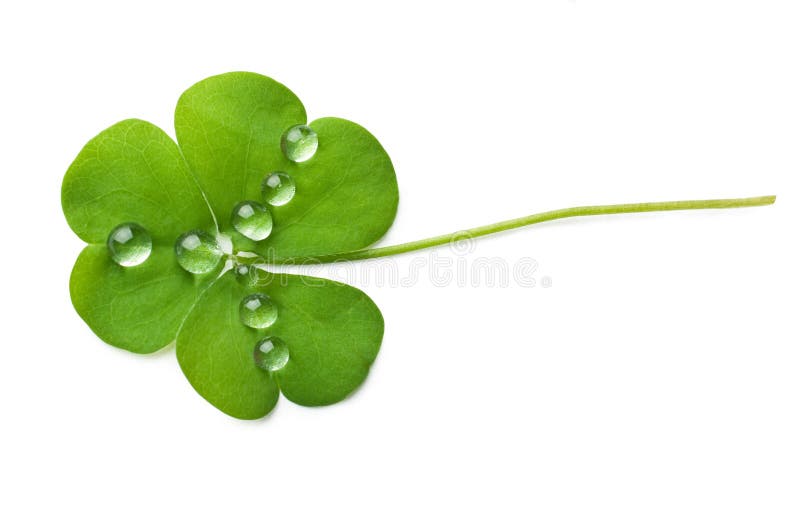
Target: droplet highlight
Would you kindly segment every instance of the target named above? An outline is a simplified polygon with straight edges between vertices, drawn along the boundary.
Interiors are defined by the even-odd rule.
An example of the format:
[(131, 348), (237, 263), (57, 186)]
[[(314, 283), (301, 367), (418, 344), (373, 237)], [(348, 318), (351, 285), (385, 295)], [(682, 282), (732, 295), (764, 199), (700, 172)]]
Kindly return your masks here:
[(260, 340), (256, 345), (254, 351), (254, 360), (257, 366), (264, 370), (272, 372), (282, 369), (288, 363), (289, 357), (289, 350), (285, 343), (280, 339), (276, 337), (267, 337)]
[(309, 160), (315, 153), (318, 147), (318, 137), (315, 131), (305, 125), (295, 125), (286, 130), (281, 137), (281, 149), (288, 160), (295, 162), (303, 162)]
[(296, 190), (296, 185), (294, 179), (288, 174), (284, 172), (273, 172), (264, 178), (261, 187), (263, 198), (268, 205), (277, 206), (281, 206), (286, 204), (294, 197)]
[(263, 329), (269, 327), (277, 320), (278, 314), (277, 308), (273, 301), (266, 295), (260, 293), (256, 293), (247, 296), (241, 300), (239, 309), (241, 322), (248, 327), (258, 329)]
[(203, 274), (208, 273), (214, 270), (222, 259), (223, 253), (215, 238), (208, 233), (202, 230), (192, 230), (181, 235), (177, 240), (175, 246), (175, 251), (179, 265), (188, 272), (196, 274)]
[(152, 239), (148, 231), (141, 226), (135, 223), (123, 223), (114, 228), (110, 233), (107, 241), (107, 245), (112, 260), (118, 264), (125, 267), (130, 267), (138, 265), (142, 263), (150, 256), (152, 249)]
[(237, 204), (232, 211), (231, 220), (231, 224), (239, 233), (252, 240), (259, 241), (266, 239), (271, 233), (273, 226), (272, 216), (267, 207), (255, 201), (244, 201)]

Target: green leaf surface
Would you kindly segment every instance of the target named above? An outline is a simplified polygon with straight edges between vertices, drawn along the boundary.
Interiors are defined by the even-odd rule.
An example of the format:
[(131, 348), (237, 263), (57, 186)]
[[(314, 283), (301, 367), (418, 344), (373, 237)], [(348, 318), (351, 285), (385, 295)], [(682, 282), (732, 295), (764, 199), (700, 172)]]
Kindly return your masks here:
[[(211, 77), (194, 85), (181, 96), (175, 114), (176, 134), (184, 155), (195, 173), (216, 215), (221, 230), (232, 234), (236, 250), (257, 252), (271, 261), (355, 250), (372, 244), (386, 232), (394, 220), (398, 202), (397, 182), (391, 161), (379, 142), (366, 130), (355, 123), (336, 118), (323, 118), (309, 124), (318, 134), (319, 146), (315, 155), (306, 162), (294, 163), (286, 159), (280, 147), (281, 134), (289, 127), (307, 122), (305, 111), (298, 98), (282, 85), (266, 77), (251, 73), (235, 72)], [(265, 176), (277, 170), (291, 174), (297, 185), (295, 197), (286, 205), (271, 208), (275, 223), (272, 235), (258, 244), (238, 235), (230, 228), (230, 213), (237, 202), (245, 200), (262, 201), (261, 183)]]
[(281, 260), (289, 258), (322, 255), (360, 249), (377, 241), (391, 227), (396, 214), (399, 196), (396, 178), (390, 158), (375, 137), (362, 127), (350, 121), (332, 117), (319, 119), (309, 124), (319, 136), (319, 147), (313, 158), (306, 162), (288, 165), (285, 170), (296, 180), (297, 189), (294, 200), (285, 205), (272, 208), (275, 229), (268, 239), (254, 247), (254, 251), (269, 259)]
[[(156, 126), (140, 120), (128, 119), (108, 128), (87, 143), (67, 171), (62, 186), (62, 206), (69, 225), (88, 245), (78, 257), (70, 279), (70, 295), (77, 312), (100, 338), (112, 345), (138, 353), (154, 352), (177, 338), (177, 358), (188, 380), (201, 395), (226, 414), (245, 419), (261, 418), (274, 408), (281, 392), (291, 401), (306, 406), (328, 405), (344, 399), (364, 381), (380, 347), (384, 327), (382, 314), (366, 294), (350, 286), (314, 277), (270, 273), (255, 267), (239, 269), (245, 263), (267, 265), (278, 262), (357, 260), (389, 256), (445, 244), (463, 238), (480, 236), (562, 218), (637, 212), (744, 207), (773, 204), (775, 196), (571, 207), (541, 213), (403, 244), (369, 249), (392, 225), (398, 205), (398, 189), (392, 162), (378, 141), (364, 127), (340, 118), (321, 118), (309, 124), (319, 138), (315, 155), (300, 164), (287, 160), (281, 148), (281, 135), (292, 126), (306, 123), (306, 111), (297, 97), (283, 85), (256, 73), (236, 72), (210, 77), (190, 87), (180, 98), (174, 115), (178, 145)], [(173, 245), (178, 236), (195, 228), (230, 235), (234, 251), (256, 252), (226, 257), (238, 267), (218, 277), (226, 261), (206, 275), (192, 275), (179, 266)], [(231, 210), (242, 201), (262, 201), (261, 184), (266, 175), (279, 171), (290, 175), (297, 189), (292, 200), (282, 206), (270, 207), (271, 219), (262, 207), (250, 205), (251, 213), (240, 212), (238, 228), (252, 237), (265, 236), (272, 222), (272, 233), (260, 242), (250, 240), (231, 227)], [(267, 330), (255, 330), (242, 324), (239, 313), (241, 299), (256, 292), (269, 296), (277, 309), (277, 318)], [(258, 367), (253, 356), (257, 342), (267, 336), (275, 337), (281, 360), (290, 355), (285, 365), (264, 348), (258, 360), (277, 369), (269, 372)], [(121, 223), (134, 223), (130, 236), (113, 240), (117, 260), (131, 267), (115, 264), (105, 243), (110, 232)], [(149, 257), (124, 253), (145, 249), (149, 240), (137, 225), (144, 227), (152, 238), (152, 251)], [(184, 262), (191, 262), (188, 254), (203, 242), (187, 239), (181, 251)], [(261, 215), (261, 228), (253, 226), (255, 213)]]
[(105, 245), (89, 245), (80, 254), (73, 269), (70, 280), (70, 294), (76, 310), (92, 330), (107, 343), (137, 353), (152, 353), (173, 341), (183, 320), (203, 289), (213, 277), (214, 274), (198, 278), (186, 272), (177, 265), (172, 248), (167, 246), (155, 246), (148, 260), (136, 267), (122, 267), (111, 260)]
[[(139, 353), (154, 352), (177, 338), (177, 355), (183, 371), (198, 392), (221, 410), (237, 418), (256, 419), (272, 411), (280, 392), (295, 403), (311, 406), (331, 404), (345, 398), (363, 382), (379, 350), (383, 332), (382, 313), (364, 293), (347, 285), (310, 277), (258, 272), (253, 283), (244, 282), (230, 271), (217, 279), (220, 268), (206, 275), (193, 275), (179, 267), (173, 247), (177, 237), (190, 230), (221, 231), (231, 236), (235, 251), (257, 252), (261, 263), (357, 250), (376, 242), (392, 224), (398, 204), (398, 190), (392, 162), (377, 140), (363, 127), (339, 118), (322, 118), (309, 124), (320, 138), (316, 154), (304, 163), (289, 162), (281, 149), (281, 135), (291, 126), (307, 123), (304, 106), (290, 90), (273, 80), (254, 73), (236, 72), (210, 77), (192, 86), (180, 97), (174, 117), (179, 146), (158, 127), (138, 119), (125, 120), (106, 129), (86, 144), (67, 172), (62, 187), (62, 206), (69, 225), (88, 245), (79, 256), (69, 281), (74, 308), (100, 338), (115, 346)], [(262, 201), (261, 183), (267, 175), (278, 170), (291, 175), (297, 188), (293, 199), (281, 207), (270, 207), (274, 224), (272, 234), (258, 243), (233, 230), (230, 219), (232, 208), (244, 200)], [(123, 223), (135, 223), (145, 228), (153, 239), (152, 255), (139, 265), (124, 268), (112, 261), (105, 243), (111, 230)], [(248, 328), (239, 320), (239, 301), (255, 291), (269, 295), (278, 308), (278, 320), (267, 331)], [(257, 367), (252, 354), (259, 339), (268, 335), (282, 338), (289, 350), (289, 362), (278, 371), (266, 372)]]
[[(288, 399), (301, 405), (314, 406), (332, 404), (345, 398), (363, 382), (379, 350), (383, 332), (383, 318), (378, 308), (367, 295), (355, 288), (329, 280), (297, 275), (272, 275), (261, 272), (255, 286), (238, 281), (231, 271), (215, 282), (205, 293), (189, 315), (177, 338), (177, 356), (182, 369), (193, 387), (206, 399), (225, 413), (238, 418), (253, 419), (266, 415), (276, 403), (278, 386)], [(268, 294), (278, 308), (278, 318), (271, 328), (263, 330), (249, 329), (239, 320), (239, 303), (243, 297), (254, 292)], [(259, 369), (253, 359), (253, 350), (259, 339), (266, 336), (280, 337), (289, 348), (290, 358), (285, 367), (272, 373)]]
[(280, 138), (286, 127), (307, 122), (305, 110), (299, 99), (285, 86), (265, 76), (247, 72), (231, 72), (207, 78), (197, 83), (184, 92), (178, 101), (175, 113), (176, 136), (185, 157), (208, 199), (222, 230), (230, 229), (230, 212), (238, 202), (246, 200), (260, 200), (260, 182), (269, 171), (283, 169), (288, 162), (280, 150)]
[(212, 215), (175, 142), (159, 128), (145, 121), (130, 119), (119, 122), (103, 131), (87, 143), (67, 171), (62, 186), (62, 206), (69, 225), (81, 239), (88, 243), (104, 243), (112, 229), (121, 223), (135, 222), (147, 229), (155, 243), (172, 245), (178, 235), (190, 229), (199, 228), (210, 230), (214, 228)]

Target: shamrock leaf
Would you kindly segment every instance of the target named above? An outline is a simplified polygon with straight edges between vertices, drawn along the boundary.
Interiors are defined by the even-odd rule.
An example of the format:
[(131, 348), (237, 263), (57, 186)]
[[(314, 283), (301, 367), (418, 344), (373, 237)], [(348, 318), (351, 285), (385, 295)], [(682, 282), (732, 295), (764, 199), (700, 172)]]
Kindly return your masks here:
[[(212, 215), (176, 144), (159, 128), (141, 120), (125, 120), (107, 129), (88, 142), (68, 170), (62, 184), (62, 204), (67, 221), (76, 234), (89, 244), (76, 261), (70, 280), (70, 292), (75, 309), (98, 336), (110, 344), (138, 353), (154, 352), (174, 340), (181, 323), (209, 278), (196, 278), (179, 268), (174, 259), (173, 245), (178, 235), (191, 228), (214, 229)], [(121, 223), (134, 222), (147, 229), (152, 239), (153, 253), (144, 263), (135, 267), (123, 267), (113, 262), (106, 247), (106, 241), (111, 231)]]
[[(637, 212), (743, 207), (773, 204), (775, 196), (747, 198), (589, 206), (560, 209), (403, 244), (369, 249), (392, 225), (398, 204), (397, 182), (390, 159), (376, 139), (361, 126), (339, 118), (321, 118), (306, 125), (305, 108), (285, 86), (259, 74), (236, 72), (210, 77), (192, 86), (181, 96), (174, 115), (178, 145), (158, 127), (140, 120), (125, 120), (105, 130), (87, 143), (66, 173), (62, 187), (62, 206), (71, 229), (88, 244), (77, 259), (70, 280), (70, 293), (77, 312), (103, 341), (136, 353), (151, 353), (176, 340), (179, 365), (195, 390), (223, 412), (241, 419), (261, 418), (275, 407), (280, 393), (297, 404), (312, 406), (332, 404), (345, 398), (363, 382), (380, 348), (384, 327), (381, 313), (367, 295), (352, 287), (325, 279), (268, 272), (270, 264), (312, 261), (357, 260), (393, 255), (561, 218)], [(222, 234), (230, 239), (232, 250), (224, 251)]]
[[(178, 337), (177, 354), (182, 369), (198, 393), (224, 412), (242, 419), (259, 418), (269, 412), (278, 401), (278, 387), (288, 399), (301, 405), (314, 406), (331, 404), (340, 401), (361, 384), (378, 352), (383, 332), (383, 319), (377, 306), (362, 292), (352, 287), (328, 280), (296, 275), (272, 275), (260, 270), (252, 269), (237, 282), (232, 271), (227, 272), (202, 297), (190, 314)], [(274, 324), (264, 330), (245, 327), (240, 320), (240, 301), (252, 293), (264, 293), (274, 303), (279, 315)], [(288, 350), (288, 362), (271, 374), (257, 367), (253, 359), (255, 343), (268, 336), (279, 336)]]
[[(394, 219), (399, 196), (391, 160), (374, 137), (358, 125), (342, 119), (324, 118), (309, 124), (320, 142), (313, 158), (302, 163), (290, 160), (281, 144), (284, 131), (306, 123), (304, 106), (287, 88), (264, 76), (241, 72), (214, 76), (194, 85), (181, 96), (174, 116), (180, 149), (163, 131), (145, 121), (125, 120), (100, 133), (85, 146), (67, 172), (62, 188), (62, 203), (69, 225), (88, 245), (76, 262), (69, 285), (75, 309), (99, 337), (115, 346), (139, 353), (153, 352), (177, 339), (177, 353), (182, 369), (198, 392), (220, 409), (238, 418), (257, 418), (269, 412), (277, 401), (279, 386), (288, 399), (302, 405), (323, 405), (340, 401), (362, 383), (378, 351), (383, 334), (383, 317), (369, 298), (360, 290), (330, 281), (303, 276), (281, 275), (276, 282), (271, 274), (252, 269), (258, 282), (248, 287), (235, 280), (232, 272), (220, 275), (222, 252), (216, 253), (217, 245), (194, 237), (190, 249), (206, 244), (214, 249), (203, 257), (220, 260), (211, 269), (198, 271), (181, 263), (177, 242), (193, 230), (230, 236), (236, 251), (256, 252), (271, 260), (350, 251), (369, 245), (385, 233)], [(266, 329), (248, 328), (239, 312), (244, 296), (260, 291), (277, 310), (278, 319)], [(247, 201), (271, 219), (271, 235), (258, 239), (237, 230), (232, 221), (237, 206)], [(127, 240), (138, 230), (152, 242), (150, 254), (129, 264), (114, 258), (114, 234), (122, 224)], [(261, 369), (253, 358), (257, 343), (267, 335), (286, 345), (289, 357), (279, 370)], [(292, 199), (263, 208), (262, 182), (277, 171), (291, 179), (295, 187)]]
[(217, 216), (221, 231), (230, 231), (231, 210), (240, 201), (261, 199), (262, 182), (268, 174), (278, 171), (287, 173), (296, 183), (296, 193), (291, 202), (271, 208), (274, 228), (269, 238), (258, 242), (234, 235), (237, 249), (256, 252), (272, 260), (330, 254), (358, 249), (372, 244), (386, 232), (394, 220), (398, 202), (397, 182), (390, 159), (376, 139), (362, 127), (343, 119), (323, 118), (308, 124), (318, 135), (319, 146), (311, 160), (298, 163), (289, 160), (281, 150), (281, 135), (288, 128), (306, 123), (305, 110), (297, 97), (283, 85), (261, 75), (249, 73), (229, 73), (205, 79), (188, 89), (180, 98), (175, 115), (176, 134), (182, 150)]

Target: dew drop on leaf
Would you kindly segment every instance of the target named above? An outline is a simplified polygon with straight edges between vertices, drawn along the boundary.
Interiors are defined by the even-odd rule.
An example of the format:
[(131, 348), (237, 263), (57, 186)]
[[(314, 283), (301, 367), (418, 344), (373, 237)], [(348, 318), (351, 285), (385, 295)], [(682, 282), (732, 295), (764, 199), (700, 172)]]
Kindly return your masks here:
[(244, 278), (250, 276), (250, 266), (243, 264), (236, 264), (233, 268), (234, 273), (237, 278)]
[(263, 329), (268, 327), (276, 321), (278, 314), (277, 307), (268, 296), (260, 293), (256, 293), (247, 296), (241, 300), (239, 309), (241, 322), (248, 327), (258, 329)]
[(253, 201), (244, 201), (237, 204), (232, 211), (231, 220), (231, 224), (239, 233), (252, 240), (257, 241), (261, 241), (268, 237), (272, 230), (273, 223), (271, 214), (267, 208), (260, 203)]
[(273, 206), (282, 206), (289, 202), (294, 196), (296, 190), (296, 186), (292, 177), (286, 173), (282, 172), (274, 172), (264, 178), (261, 187), (263, 197), (265, 202)]
[(107, 244), (112, 260), (122, 266), (129, 267), (138, 265), (142, 263), (149, 257), (152, 250), (152, 240), (150, 234), (141, 226), (135, 223), (125, 223), (117, 226), (111, 231), (107, 240)]
[(214, 237), (206, 232), (201, 230), (192, 230), (181, 235), (177, 240), (175, 246), (175, 250), (178, 262), (181, 267), (190, 273), (199, 274), (209, 273), (215, 269), (219, 263), (223, 255), (222, 250)]
[(262, 369), (268, 371), (275, 371), (279, 370), (285, 366), (289, 359), (289, 349), (282, 340), (276, 337), (267, 337), (260, 340), (256, 345), (254, 351), (254, 360), (257, 366)]
[(305, 125), (295, 125), (286, 130), (281, 137), (281, 148), (286, 158), (293, 162), (303, 162), (309, 160), (316, 152), (318, 145), (318, 138), (316, 133), (309, 127)]

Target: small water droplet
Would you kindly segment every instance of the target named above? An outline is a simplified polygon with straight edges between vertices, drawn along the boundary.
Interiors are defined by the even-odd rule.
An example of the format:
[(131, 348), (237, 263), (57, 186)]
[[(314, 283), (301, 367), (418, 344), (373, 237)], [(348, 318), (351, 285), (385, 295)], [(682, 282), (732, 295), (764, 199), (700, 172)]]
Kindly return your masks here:
[(267, 371), (275, 371), (279, 370), (285, 366), (289, 359), (289, 350), (285, 343), (280, 339), (276, 337), (267, 337), (260, 340), (256, 345), (254, 351), (254, 360), (257, 366)]
[(281, 148), (285, 156), (292, 162), (303, 162), (309, 160), (315, 153), (318, 147), (318, 136), (311, 128), (305, 125), (295, 125), (286, 130), (281, 137)]
[(264, 178), (261, 187), (263, 197), (266, 202), (273, 206), (282, 206), (289, 202), (295, 194), (296, 188), (294, 179), (286, 173), (282, 172), (274, 172)]
[(142, 263), (150, 256), (152, 249), (152, 240), (150, 234), (141, 226), (135, 223), (123, 223), (114, 228), (110, 233), (107, 240), (107, 244), (112, 260), (122, 266), (129, 267), (138, 265)]
[(222, 250), (213, 236), (202, 230), (192, 230), (181, 235), (177, 240), (175, 246), (175, 251), (179, 265), (188, 272), (196, 274), (202, 274), (210, 272), (216, 268), (220, 261), (223, 255)]
[(245, 277), (250, 275), (250, 266), (249, 266), (245, 264), (238, 264), (233, 267), (236, 276), (241, 277)]
[(271, 214), (267, 208), (260, 203), (253, 201), (244, 201), (237, 204), (232, 211), (231, 220), (232, 226), (240, 233), (251, 240), (258, 241), (266, 239), (272, 231), (273, 223)]
[(246, 326), (252, 328), (261, 329), (266, 328), (273, 324), (276, 320), (278, 315), (277, 307), (268, 296), (260, 293), (256, 293), (247, 296), (241, 300), (239, 309), (241, 322)]

